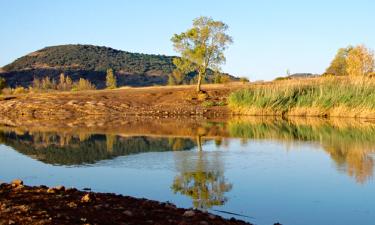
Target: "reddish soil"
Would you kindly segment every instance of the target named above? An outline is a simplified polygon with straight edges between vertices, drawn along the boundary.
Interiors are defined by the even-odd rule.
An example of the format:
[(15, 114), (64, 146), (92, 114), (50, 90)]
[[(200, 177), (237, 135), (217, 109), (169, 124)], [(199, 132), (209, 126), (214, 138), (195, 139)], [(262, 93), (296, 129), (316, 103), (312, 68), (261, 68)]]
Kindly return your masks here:
[(66, 189), (62, 186), (53, 188), (49, 188), (44, 186), (35, 187), (25, 186), (20, 180), (16, 180), (9, 184), (0, 184), (0, 224), (56, 224), (61, 225), (70, 224), (116, 224), (139, 225), (147, 224), (164, 225), (207, 225), (211, 224), (230, 225), (236, 225), (251, 224), (235, 219), (225, 219), (219, 216), (196, 210), (178, 208), (174, 205), (170, 203), (162, 203), (145, 199), (140, 199), (112, 194), (85, 192), (74, 189)]
[(169, 117), (178, 115), (193, 116), (191, 115), (208, 116), (224, 115), (230, 113), (225, 105), (229, 93), (238, 88), (242, 88), (247, 85), (240, 83), (234, 83), (225, 85), (206, 85), (202, 88), (208, 93), (204, 95), (197, 94), (195, 87), (190, 85), (182, 86), (147, 87), (143, 88), (123, 88), (112, 90), (104, 90), (73, 92), (60, 92), (27, 94), (15, 96), (4, 96), (0, 98), (0, 114), (17, 118), (22, 117), (45, 118), (57, 118), (61, 119), (70, 118), (76, 118), (84, 116), (125, 117), (130, 115), (143, 116), (151, 115), (162, 117)]

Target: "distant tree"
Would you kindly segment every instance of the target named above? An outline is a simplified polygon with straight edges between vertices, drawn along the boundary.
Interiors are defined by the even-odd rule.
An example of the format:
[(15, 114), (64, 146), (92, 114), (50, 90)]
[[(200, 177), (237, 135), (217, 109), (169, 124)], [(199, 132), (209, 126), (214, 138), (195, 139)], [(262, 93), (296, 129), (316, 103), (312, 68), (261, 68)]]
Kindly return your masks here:
[(346, 59), (346, 62), (347, 66), (346, 71), (349, 76), (363, 76), (370, 75), (375, 70), (374, 67), (374, 52), (370, 49), (363, 45), (359, 45), (350, 50)]
[(325, 73), (328, 74), (339, 76), (349, 75), (347, 73), (347, 59), (349, 52), (354, 48), (351, 46), (349, 46), (345, 48), (341, 48), (338, 50), (336, 55), (332, 61), (329, 67), (327, 68)]
[(73, 85), (72, 79), (68, 76), (64, 76), (66, 75), (63, 73), (60, 74), (59, 84), (57, 85), (57, 89), (61, 91), (70, 91), (72, 89)]
[(215, 21), (211, 18), (207, 17), (198, 17), (193, 22), (193, 27), (185, 32), (173, 36), (171, 40), (173, 43), (175, 50), (181, 54), (181, 58), (177, 58), (174, 61), (175, 66), (185, 72), (189, 72), (194, 71), (198, 73), (197, 90), (200, 93), (202, 80), (205, 77), (207, 69), (219, 70), (220, 65), (225, 62), (224, 50), (227, 48), (228, 44), (232, 43), (232, 38), (226, 34), (228, 27), (227, 25), (220, 21)]
[(249, 82), (249, 79), (246, 77), (242, 77), (241, 76), (240, 81), (244, 84)]
[(94, 85), (89, 81), (85, 79), (81, 78), (80, 78), (78, 82), (74, 83), (73, 88), (72, 90), (75, 91), (93, 90), (97, 89), (96, 88), (95, 85)]
[(289, 77), (291, 74), (290, 70), (288, 68), (286, 71), (286, 75)]
[(106, 85), (107, 89), (113, 89), (117, 88), (117, 80), (113, 72), (113, 69), (107, 69), (106, 81)]
[(6, 80), (4, 78), (0, 78), (0, 93), (6, 86)]
[(222, 83), (221, 77), (222, 77), (220, 73), (215, 73), (214, 78), (214, 82), (215, 84), (219, 84)]
[(172, 85), (170, 86), (176, 85), (176, 82), (172, 74), (171, 73), (168, 77), (168, 85)]

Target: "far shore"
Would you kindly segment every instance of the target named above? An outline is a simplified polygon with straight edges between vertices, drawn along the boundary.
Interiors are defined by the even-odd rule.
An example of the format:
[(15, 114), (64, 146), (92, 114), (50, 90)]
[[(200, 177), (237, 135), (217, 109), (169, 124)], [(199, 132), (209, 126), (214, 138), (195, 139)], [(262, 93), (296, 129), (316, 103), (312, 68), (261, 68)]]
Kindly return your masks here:
[(100, 120), (110, 120), (116, 118), (139, 117), (170, 118), (183, 117), (187, 118), (196, 117), (207, 118), (239, 116), (265, 116), (288, 117), (292, 116), (334, 118), (360, 118), (375, 119), (375, 101), (372, 97), (375, 88), (374, 79), (323, 78), (314, 78), (267, 82), (244, 83), (236, 82), (225, 84), (211, 84), (203, 85), (204, 94), (197, 94), (194, 85), (141, 87), (140, 88), (124, 87), (111, 90), (95, 90), (75, 92), (60, 92), (32, 93), (8, 96), (0, 96), (0, 114), (11, 120), (21, 119), (30, 120), (50, 119), (71, 120), (89, 117), (94, 117)]

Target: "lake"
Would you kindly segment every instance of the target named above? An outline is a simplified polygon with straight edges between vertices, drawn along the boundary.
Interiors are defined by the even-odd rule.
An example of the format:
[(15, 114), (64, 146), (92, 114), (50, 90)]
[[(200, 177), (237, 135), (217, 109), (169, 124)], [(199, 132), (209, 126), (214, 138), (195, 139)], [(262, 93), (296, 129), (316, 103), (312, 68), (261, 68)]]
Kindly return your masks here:
[(375, 216), (375, 183), (373, 178), (375, 157), (375, 121), (365, 120), (298, 118), (283, 119), (257, 117), (243, 117), (227, 119), (205, 119), (183, 118), (177, 119), (129, 118), (129, 121), (110, 121), (106, 123), (94, 124), (90, 122), (77, 125), (56, 123), (45, 123), (23, 126), (0, 126), (0, 180), (8, 182), (16, 178), (22, 179), (26, 185), (39, 185), (76, 187), (80, 189), (89, 188), (97, 192), (109, 192), (162, 201), (169, 201), (180, 207), (192, 207), (208, 211), (226, 217), (234, 217), (260, 225), (271, 224), (278, 222), (289, 225), (306, 224), (373, 224)]

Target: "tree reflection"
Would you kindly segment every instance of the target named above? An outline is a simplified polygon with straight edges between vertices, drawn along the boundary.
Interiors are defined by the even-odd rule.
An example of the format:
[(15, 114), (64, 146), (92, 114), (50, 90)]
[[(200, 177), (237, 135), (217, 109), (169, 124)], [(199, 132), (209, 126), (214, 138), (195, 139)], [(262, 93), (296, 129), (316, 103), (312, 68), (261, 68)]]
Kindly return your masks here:
[(235, 120), (228, 123), (228, 129), (230, 136), (251, 139), (267, 139), (278, 140), (287, 143), (291, 143), (295, 141), (312, 141), (320, 144), (336, 164), (339, 170), (345, 172), (350, 176), (355, 178), (358, 183), (363, 183), (370, 179), (373, 175), (374, 165), (373, 153), (375, 153), (375, 125), (372, 123), (365, 123), (361, 121), (353, 120), (330, 120), (310, 119), (300, 120), (296, 119), (280, 120), (254, 119), (256, 120)]
[(198, 152), (193, 152), (179, 153), (175, 154), (176, 164), (179, 173), (174, 180), (171, 188), (175, 193), (179, 193), (187, 196), (191, 198), (194, 207), (202, 210), (206, 210), (214, 206), (223, 205), (228, 199), (223, 195), (232, 189), (232, 184), (228, 183), (227, 182), (224, 176), (224, 168), (220, 153), (221, 152), (204, 152), (202, 149), (202, 141), (200, 135), (197, 138), (197, 142)]

